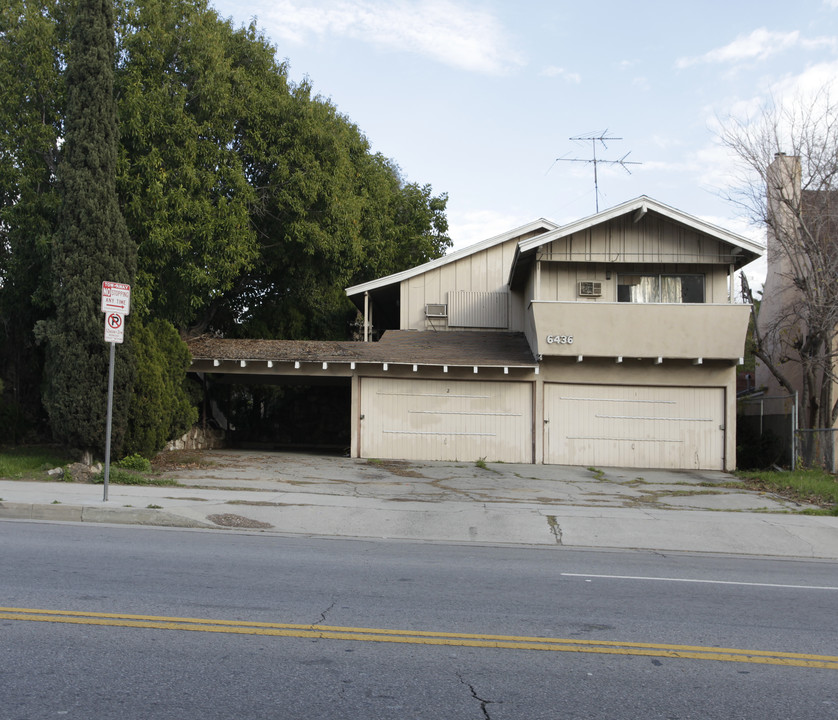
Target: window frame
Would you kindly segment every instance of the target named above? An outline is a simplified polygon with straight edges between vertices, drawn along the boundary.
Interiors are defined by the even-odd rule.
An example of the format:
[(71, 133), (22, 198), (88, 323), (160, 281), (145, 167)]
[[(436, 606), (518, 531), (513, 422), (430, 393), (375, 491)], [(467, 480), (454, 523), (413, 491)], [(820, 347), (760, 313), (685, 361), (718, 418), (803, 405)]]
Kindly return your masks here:
[[(626, 272), (617, 274), (617, 302), (635, 304), (706, 304), (706, 273), (654, 273), (642, 272)], [(686, 301), (682, 299), (677, 301), (666, 301), (662, 300), (663, 282), (664, 278), (690, 278), (695, 279), (700, 277), (701, 301)], [(649, 301), (626, 299), (620, 299), (620, 287), (632, 288), (632, 285), (621, 283), (621, 279), (626, 277), (647, 278), (654, 278), (654, 299)], [(683, 284), (680, 291), (683, 299)]]

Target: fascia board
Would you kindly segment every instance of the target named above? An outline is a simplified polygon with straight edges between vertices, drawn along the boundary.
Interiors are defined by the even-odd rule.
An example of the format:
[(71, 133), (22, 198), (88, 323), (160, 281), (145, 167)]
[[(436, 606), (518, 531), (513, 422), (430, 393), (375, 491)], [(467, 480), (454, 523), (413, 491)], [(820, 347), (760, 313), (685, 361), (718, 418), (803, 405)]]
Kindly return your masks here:
[(348, 297), (395, 284), (471, 255), (507, 241), (517, 236), (543, 228), (549, 234), (560, 227), (555, 223), (542, 218), (525, 225), (479, 242), (445, 256), (391, 275), (347, 288), (345, 292)]

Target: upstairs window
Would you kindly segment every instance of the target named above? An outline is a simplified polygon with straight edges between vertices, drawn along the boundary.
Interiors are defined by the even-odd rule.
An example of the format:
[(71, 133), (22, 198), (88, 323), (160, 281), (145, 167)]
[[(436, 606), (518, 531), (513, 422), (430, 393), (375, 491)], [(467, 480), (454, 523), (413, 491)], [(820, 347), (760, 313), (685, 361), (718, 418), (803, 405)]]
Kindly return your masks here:
[(704, 276), (699, 274), (665, 275), (626, 274), (618, 276), (618, 289), (617, 298), (619, 302), (646, 303), (705, 303)]

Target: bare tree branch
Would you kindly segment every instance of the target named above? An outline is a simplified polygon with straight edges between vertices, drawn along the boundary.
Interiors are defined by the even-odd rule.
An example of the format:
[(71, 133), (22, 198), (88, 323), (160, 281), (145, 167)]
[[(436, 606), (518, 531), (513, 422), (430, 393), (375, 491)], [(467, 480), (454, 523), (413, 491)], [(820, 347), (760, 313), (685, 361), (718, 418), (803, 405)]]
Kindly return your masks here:
[[(769, 272), (760, 309), (753, 314), (755, 354), (783, 388), (800, 393), (802, 425), (809, 427), (833, 427), (838, 420), (838, 398), (833, 397), (833, 387), (838, 378), (838, 107), (833, 103), (828, 86), (806, 101), (799, 98), (786, 104), (769, 103), (753, 118), (725, 121), (719, 138), (738, 160), (739, 173), (729, 198), (767, 229)], [(754, 299), (743, 275), (743, 291), (750, 302)]]

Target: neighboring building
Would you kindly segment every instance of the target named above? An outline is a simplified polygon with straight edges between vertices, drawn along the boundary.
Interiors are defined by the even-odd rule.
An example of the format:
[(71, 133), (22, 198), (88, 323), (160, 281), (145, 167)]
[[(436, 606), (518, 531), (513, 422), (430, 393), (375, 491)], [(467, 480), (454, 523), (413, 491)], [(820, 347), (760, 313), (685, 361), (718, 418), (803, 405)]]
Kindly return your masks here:
[[(767, 172), (767, 273), (759, 309), (759, 325), (767, 352), (798, 394), (801, 407), (800, 426), (808, 429), (817, 425), (815, 402), (830, 409), (838, 393), (835, 382), (826, 382), (822, 393), (818, 391), (822, 382), (820, 369), (815, 365), (812, 370), (811, 381), (815, 383), (811, 402), (804, 395), (803, 365), (799, 348), (805, 341), (807, 330), (805, 318), (816, 303), (804, 298), (800, 285), (809, 279), (812, 265), (820, 263), (832, 266), (827, 269), (834, 273), (837, 228), (833, 213), (836, 202), (835, 192), (801, 189), (801, 163), (799, 157), (778, 153)], [(766, 365), (756, 359), (756, 385), (769, 398), (790, 398), (789, 390), (782, 386)], [(791, 399), (784, 403), (773, 402), (774, 412), (781, 415), (791, 412)], [(808, 232), (812, 238), (806, 243), (800, 237), (801, 232)], [(823, 256), (813, 263), (811, 257)], [(824, 318), (831, 311), (824, 309)], [(833, 308), (831, 318), (837, 317)]]
[(734, 272), (764, 253), (760, 245), (648, 198), (642, 197), (563, 227), (543, 219), (410, 270), (350, 288), (346, 292), (363, 314), (365, 335), (380, 342), (308, 343), (203, 339), (190, 343), (195, 372), (271, 375), (276, 383), (296, 374), (318, 382), (341, 378), (351, 391), (351, 455), (357, 457), (565, 464), (582, 466), (730, 470), (735, 464), (736, 368), (742, 357), (750, 307), (733, 302)]

